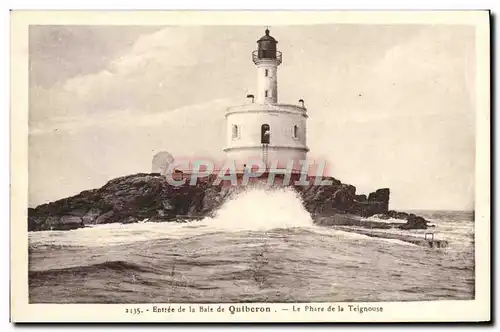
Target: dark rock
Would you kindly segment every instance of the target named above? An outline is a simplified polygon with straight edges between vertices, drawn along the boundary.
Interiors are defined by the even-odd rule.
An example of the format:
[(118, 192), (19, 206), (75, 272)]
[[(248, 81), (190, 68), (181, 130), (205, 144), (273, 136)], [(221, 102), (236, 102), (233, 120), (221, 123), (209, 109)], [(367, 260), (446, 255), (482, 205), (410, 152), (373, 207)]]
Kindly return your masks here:
[(76, 216), (70, 215), (65, 215), (60, 218), (58, 222), (54, 227), (53, 229), (64, 230), (75, 229), (80, 228), (84, 226), (82, 219), (82, 218)]
[(383, 213), (379, 215), (377, 215), (378, 218), (385, 219), (397, 219), (406, 220), (408, 217), (408, 213), (403, 212), (399, 212), (392, 210), (390, 210), (385, 213)]
[(137, 223), (138, 221), (139, 220), (135, 217), (133, 216), (129, 216), (125, 218), (124, 218), (122, 222), (124, 224)]
[[(211, 215), (226, 201), (243, 189), (239, 187), (213, 183), (215, 176), (198, 179), (196, 186), (189, 186), (189, 180), (183, 186), (172, 186), (158, 173), (140, 173), (110, 180), (102, 188), (84, 191), (77, 195), (28, 209), (28, 229), (31, 231), (57, 229), (73, 229), (93, 224), (138, 222), (146, 219), (150, 221), (173, 221), (182, 218), (200, 218)], [(342, 183), (338, 180), (330, 177), (325, 179), (332, 181), (332, 185), (313, 185), (315, 177), (308, 177), (310, 185), (292, 185), (300, 196), (307, 211), (314, 214), (335, 215), (355, 215), (367, 217), (377, 214), (387, 215), (391, 218), (406, 217), (403, 213), (388, 210), (390, 192), (388, 188), (380, 189), (368, 195), (357, 195), (355, 186)], [(425, 220), (414, 218), (407, 223), (407, 227), (423, 227)], [(386, 224), (377, 226), (387, 228)]]
[(95, 224), (103, 224), (108, 223), (111, 221), (107, 221), (114, 215), (114, 211), (112, 210), (105, 213), (100, 215), (100, 216), (95, 219)]
[(398, 228), (403, 229), (427, 229), (427, 227), (428, 221), (423, 218), (424, 217), (417, 216), (413, 214), (410, 214), (407, 219), (406, 223), (399, 226)]
[(395, 219), (399, 219), (406, 220), (408, 217), (409, 216), (408, 213), (403, 212), (399, 212), (392, 210), (391, 210), (387, 212), (387, 215), (391, 218)]
[(102, 212), (97, 208), (92, 207), (92, 208), (89, 209), (85, 215), (83, 215), (82, 220), (84, 224), (85, 225), (89, 225), (96, 224), (96, 219), (100, 216)]
[(80, 228), (84, 226), (82, 221), (80, 217), (73, 216), (69, 215), (63, 216), (50, 216), (45, 218), (44, 220), (41, 218), (37, 220), (37, 226), (34, 230), (70, 230)]
[(365, 202), (367, 200), (367, 196), (364, 194), (360, 194), (362, 195), (356, 195), (355, 197), (356, 201), (361, 202)]
[(28, 212), (28, 231), (44, 230), (44, 223), (46, 218), (43, 216), (35, 216), (33, 210), (35, 209), (29, 209)]
[(368, 200), (373, 201), (389, 202), (390, 190), (387, 188), (382, 188), (384, 189), (379, 189), (374, 192), (369, 194), (368, 199)]

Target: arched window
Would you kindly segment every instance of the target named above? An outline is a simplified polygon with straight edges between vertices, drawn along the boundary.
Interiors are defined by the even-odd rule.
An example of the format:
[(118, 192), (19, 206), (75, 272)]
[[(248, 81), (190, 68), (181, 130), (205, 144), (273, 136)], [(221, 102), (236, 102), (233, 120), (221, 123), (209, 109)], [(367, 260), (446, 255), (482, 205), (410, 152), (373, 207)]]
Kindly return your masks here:
[(299, 137), (299, 129), (297, 125), (294, 125), (293, 130), (293, 138), (298, 139)]
[(261, 144), (270, 144), (270, 126), (267, 124), (263, 124), (261, 127)]
[(235, 139), (239, 137), (239, 129), (237, 125), (233, 125), (232, 128), (232, 139)]
[(269, 70), (267, 69), (265, 69), (265, 77), (268, 77), (269, 73)]
[(265, 97), (268, 97), (268, 90), (265, 90)]

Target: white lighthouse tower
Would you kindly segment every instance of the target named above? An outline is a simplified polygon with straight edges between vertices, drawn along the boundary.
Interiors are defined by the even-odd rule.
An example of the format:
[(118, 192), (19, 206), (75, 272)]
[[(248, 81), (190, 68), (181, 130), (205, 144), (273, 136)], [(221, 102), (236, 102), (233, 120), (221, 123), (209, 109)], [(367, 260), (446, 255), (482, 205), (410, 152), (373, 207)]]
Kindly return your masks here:
[(227, 133), (227, 144), (224, 150), (228, 159), (234, 160), (237, 170), (241, 170), (256, 161), (261, 161), (269, 168), (275, 167), (279, 169), (287, 168), (292, 162), (294, 171), (300, 169), (299, 160), (306, 160), (306, 155), (309, 150), (306, 145), (306, 127), (307, 113), (303, 100), (299, 100), (299, 105), (278, 103), (278, 85), (277, 81), (278, 67), (282, 61), (282, 54), (277, 49), (277, 42), (266, 28), (264, 36), (257, 41), (258, 49), (252, 53), (252, 58), (257, 70), (257, 96), (249, 95), (249, 103), (228, 108), (226, 113)]

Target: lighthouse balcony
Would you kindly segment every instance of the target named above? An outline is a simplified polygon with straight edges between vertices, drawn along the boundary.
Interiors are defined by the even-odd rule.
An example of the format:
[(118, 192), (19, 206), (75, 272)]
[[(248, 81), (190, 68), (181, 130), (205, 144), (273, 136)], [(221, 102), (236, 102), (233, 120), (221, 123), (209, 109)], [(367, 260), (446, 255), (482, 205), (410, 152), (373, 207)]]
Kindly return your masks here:
[(272, 50), (256, 50), (252, 52), (252, 59), (255, 64), (268, 60), (277, 61), (277, 65), (281, 64), (282, 62), (282, 54), (280, 51)]
[(301, 116), (307, 118), (307, 109), (299, 105), (278, 103), (274, 104), (266, 104), (251, 103), (247, 104), (239, 105), (227, 108), (226, 113), (226, 117), (232, 114), (239, 113), (263, 113), (288, 114)]

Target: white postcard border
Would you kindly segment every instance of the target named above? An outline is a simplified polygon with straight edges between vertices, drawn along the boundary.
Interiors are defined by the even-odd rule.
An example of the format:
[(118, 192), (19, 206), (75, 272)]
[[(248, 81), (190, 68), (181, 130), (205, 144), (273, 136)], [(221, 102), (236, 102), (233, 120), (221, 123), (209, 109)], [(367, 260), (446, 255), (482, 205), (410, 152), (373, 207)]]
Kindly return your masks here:
[[(279, 11), (233, 11), (229, 12), (209, 11), (12, 11), (11, 16), (11, 281), (11, 319), (15, 322), (431, 322), (454, 321), (485, 321), (490, 319), (490, 104), (490, 60), (489, 11), (423, 11), (387, 12)], [(28, 26), (37, 24), (100, 25), (287, 25), (329, 24), (342, 24), (437, 24), (474, 25), (476, 29), (476, 151), (475, 254), (475, 299), (459, 301), (392, 302), (376, 303), (326, 303), (288, 304), (284, 303), (214, 304), (169, 304), (178, 311), (171, 313), (153, 313), (153, 306), (168, 308), (168, 304), (28, 304), (28, 240), (27, 223), (28, 153)], [(270, 307), (270, 313), (248, 312), (230, 314), (229, 306)], [(345, 311), (327, 312), (304, 311), (306, 305), (328, 308), (328, 306), (343, 306)], [(360, 313), (349, 309), (348, 305), (381, 307), (384, 311)], [(127, 309), (143, 309), (143, 314), (126, 313)], [(200, 312), (199, 305), (212, 308), (215, 312)], [(293, 305), (303, 308), (300, 312), (292, 311)], [(189, 312), (189, 306), (195, 307), (196, 312)], [(224, 307), (224, 312), (217, 312), (218, 307)]]

